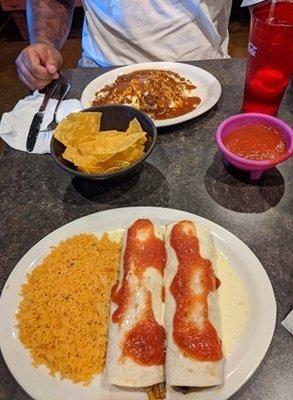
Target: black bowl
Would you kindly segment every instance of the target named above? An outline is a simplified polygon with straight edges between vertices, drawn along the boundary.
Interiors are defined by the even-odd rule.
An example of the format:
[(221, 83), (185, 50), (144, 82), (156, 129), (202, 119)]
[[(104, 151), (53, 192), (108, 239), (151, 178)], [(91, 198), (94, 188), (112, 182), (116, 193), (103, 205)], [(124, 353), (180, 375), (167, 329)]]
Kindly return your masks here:
[(145, 153), (138, 161), (125, 168), (114, 172), (94, 174), (85, 173), (78, 171), (72, 163), (62, 158), (62, 155), (65, 150), (65, 146), (56, 139), (53, 136), (51, 142), (51, 153), (54, 160), (63, 170), (80, 178), (101, 181), (114, 180), (130, 176), (138, 172), (142, 167), (144, 162), (150, 155), (154, 147), (157, 136), (157, 131), (155, 125), (148, 115), (139, 110), (129, 106), (121, 105), (107, 105), (103, 106), (98, 106), (82, 110), (82, 112), (102, 112), (101, 125), (101, 130), (113, 130), (126, 131), (131, 120), (137, 118), (144, 132), (147, 132), (147, 141), (145, 144)]

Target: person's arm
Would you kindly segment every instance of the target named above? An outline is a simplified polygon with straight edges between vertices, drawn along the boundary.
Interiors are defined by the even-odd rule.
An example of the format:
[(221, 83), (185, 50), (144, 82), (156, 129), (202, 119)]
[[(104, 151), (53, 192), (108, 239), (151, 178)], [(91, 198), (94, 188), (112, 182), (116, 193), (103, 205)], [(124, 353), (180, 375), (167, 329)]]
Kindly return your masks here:
[(46, 43), (58, 49), (60, 49), (64, 43), (69, 33), (74, 7), (74, 0), (27, 0), (27, 21), (30, 40), (31, 43)]
[(59, 51), (66, 39), (70, 28), (74, 6), (74, 0), (27, 0), (27, 16), (29, 35), (31, 44), (22, 51), (16, 60), (16, 65), (19, 78), (31, 89), (42, 89), (54, 79), (57, 79), (59, 75), (57, 71), (60, 67), (62, 63), (62, 57)]

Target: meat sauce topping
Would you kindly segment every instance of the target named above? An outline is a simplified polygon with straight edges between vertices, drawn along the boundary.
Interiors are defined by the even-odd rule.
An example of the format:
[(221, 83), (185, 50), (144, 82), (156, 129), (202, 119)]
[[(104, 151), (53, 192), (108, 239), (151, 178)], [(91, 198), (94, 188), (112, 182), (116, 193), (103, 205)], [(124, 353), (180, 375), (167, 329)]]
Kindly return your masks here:
[[(162, 276), (166, 262), (166, 252), (164, 242), (155, 236), (154, 226), (150, 220), (146, 219), (141, 219), (134, 222), (127, 232), (126, 245), (123, 258), (123, 277), (121, 283), (117, 282), (114, 286), (111, 293), (111, 298), (118, 306), (112, 316), (112, 322), (120, 324), (123, 320), (124, 316), (131, 301), (131, 289), (129, 284), (128, 275), (132, 274), (136, 275), (141, 285), (143, 274), (148, 267), (152, 267), (158, 270)], [(165, 355), (165, 335), (164, 328), (156, 322), (152, 307), (151, 291), (146, 290), (145, 295), (146, 301), (144, 306), (142, 315), (138, 316), (138, 319), (135, 324), (127, 333), (122, 348), (122, 359), (125, 357), (130, 357), (136, 362), (143, 365), (160, 365), (164, 363)]]
[[(211, 261), (200, 256), (199, 242), (193, 223), (188, 221), (181, 221), (173, 226), (170, 239), (170, 243), (176, 254), (178, 261), (178, 269), (171, 284), (170, 289), (176, 303), (176, 308), (173, 320), (173, 337), (174, 341), (181, 350), (185, 356), (204, 361), (217, 361), (223, 359), (222, 346), (221, 342), (216, 330), (208, 318), (208, 295), (215, 290), (219, 286), (219, 282), (214, 275)], [(192, 288), (195, 281), (196, 283), (196, 289)]]
[(188, 113), (197, 107), (201, 101), (199, 97), (190, 94), (196, 87), (192, 82), (174, 72), (165, 70), (140, 70), (134, 72), (118, 76), (114, 83), (107, 85), (96, 93), (92, 105), (115, 104), (126, 104), (131, 105), (147, 113), (156, 120), (172, 118)]

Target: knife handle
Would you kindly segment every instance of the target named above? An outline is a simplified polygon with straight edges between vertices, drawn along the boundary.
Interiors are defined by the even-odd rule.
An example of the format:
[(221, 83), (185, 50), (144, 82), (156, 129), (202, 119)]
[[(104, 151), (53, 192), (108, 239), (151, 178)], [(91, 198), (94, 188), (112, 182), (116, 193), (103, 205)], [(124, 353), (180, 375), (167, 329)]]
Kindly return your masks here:
[(46, 108), (49, 101), (55, 92), (59, 84), (59, 79), (55, 80), (54, 80), (48, 85), (47, 85), (44, 98), (41, 105), (39, 109), (40, 112), (44, 112)]

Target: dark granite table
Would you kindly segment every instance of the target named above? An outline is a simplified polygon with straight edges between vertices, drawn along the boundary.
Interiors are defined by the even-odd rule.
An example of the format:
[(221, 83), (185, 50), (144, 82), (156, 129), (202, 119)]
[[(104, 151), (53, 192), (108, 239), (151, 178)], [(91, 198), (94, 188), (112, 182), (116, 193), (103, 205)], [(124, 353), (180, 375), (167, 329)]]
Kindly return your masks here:
[[(117, 186), (105, 186), (81, 185), (56, 166), (49, 155), (30, 155), (7, 148), (0, 158), (0, 236), (1, 254), (0, 275), (1, 289), (18, 260), (42, 237), (62, 225), (87, 214), (107, 209), (126, 206), (158, 206), (182, 209), (210, 219), (231, 231), (247, 244), (261, 260), (271, 280), (276, 295), (278, 310), (276, 329), (272, 343), (264, 360), (253, 376), (231, 399), (238, 400), (292, 400), (293, 386), (293, 337), (280, 324), (293, 305), (292, 255), (292, 233), (293, 229), (292, 210), (292, 160), (266, 173), (257, 184), (251, 184), (244, 176), (240, 181), (236, 172), (228, 173), (223, 166), (214, 141), (213, 135), (220, 121), (240, 111), (242, 99), (245, 65), (244, 60), (199, 61), (194, 64), (204, 68), (216, 76), (222, 84), (223, 94), (217, 106), (205, 115), (187, 123), (162, 129), (155, 149), (145, 166), (140, 176)], [(15, 381), (1, 358), (0, 365), (0, 400), (24, 400), (30, 398)], [(71, 97), (79, 97), (84, 87), (105, 69), (78, 69), (63, 72), (72, 85)], [(287, 96), (280, 111), (280, 117), (293, 124), (292, 104)]]

